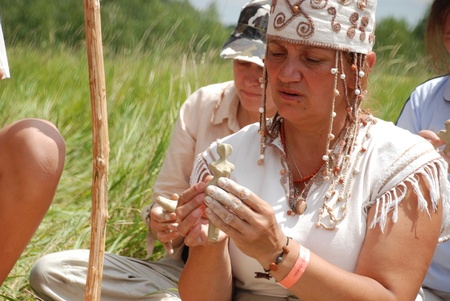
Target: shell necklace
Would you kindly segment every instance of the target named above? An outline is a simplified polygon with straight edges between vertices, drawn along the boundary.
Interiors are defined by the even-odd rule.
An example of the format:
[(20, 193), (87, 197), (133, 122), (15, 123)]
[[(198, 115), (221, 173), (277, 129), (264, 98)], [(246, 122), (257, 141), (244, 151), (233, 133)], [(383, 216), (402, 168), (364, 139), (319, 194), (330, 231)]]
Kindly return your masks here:
[(282, 123), (281, 130), (281, 139), (282, 145), (285, 151), (291, 159), (295, 168), (297, 172), (301, 179), (293, 179), (294, 189), (294, 198), (297, 198), (296, 210), (300, 215), (305, 211), (307, 206), (306, 197), (303, 196), (304, 194), (295, 184), (305, 184), (304, 192), (308, 190), (310, 185), (306, 185), (305, 183), (314, 177), (319, 171), (325, 163), (324, 161), (310, 174), (304, 177), (303, 176), (287, 145), (285, 140), (285, 136), (284, 123)]

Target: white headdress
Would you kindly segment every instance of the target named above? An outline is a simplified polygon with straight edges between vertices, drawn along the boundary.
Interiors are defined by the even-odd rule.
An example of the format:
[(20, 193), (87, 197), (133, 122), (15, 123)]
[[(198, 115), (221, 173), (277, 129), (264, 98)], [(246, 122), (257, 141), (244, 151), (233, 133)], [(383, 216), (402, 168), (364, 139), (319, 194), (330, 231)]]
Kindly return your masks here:
[(375, 29), (375, 18), (376, 0), (272, 0), (272, 9), (268, 27), (267, 38), (272, 38), (285, 40), (293, 43), (308, 44), (313, 46), (322, 47), (351, 52), (366, 54), (372, 49), (375, 39), (374, 31)]

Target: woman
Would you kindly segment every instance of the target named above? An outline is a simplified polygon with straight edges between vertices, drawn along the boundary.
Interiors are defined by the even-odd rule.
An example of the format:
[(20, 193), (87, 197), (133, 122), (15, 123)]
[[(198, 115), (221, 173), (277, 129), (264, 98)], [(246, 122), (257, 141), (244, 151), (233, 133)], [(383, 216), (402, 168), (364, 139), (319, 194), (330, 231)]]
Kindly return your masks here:
[[(359, 106), (365, 95), (367, 75), (375, 61), (375, 54), (371, 51), (374, 40), (375, 12), (376, 1), (305, 1), (295, 5), (281, 0), (273, 2), (268, 26), (266, 59), (267, 83), (279, 113), (267, 124), (251, 125), (219, 142), (233, 146), (233, 153), (227, 158), (235, 167), (230, 179), (218, 178), (218, 185), (205, 188), (209, 175), (208, 164), (218, 159), (216, 142), (198, 157), (191, 180), (195, 185), (181, 195), (176, 212), (179, 220), (178, 230), (190, 247), (189, 257), (180, 277), (179, 289), (182, 300), (411, 300), (421, 298), (419, 291), (437, 242), (449, 238), (449, 204), (446, 163), (428, 142), (362, 111)], [(209, 243), (207, 237), (208, 219), (222, 231), (217, 243)]]
[[(426, 46), (428, 51), (432, 56), (434, 65), (437, 72), (444, 75), (431, 79), (417, 87), (410, 96), (403, 109), (397, 122), (397, 125), (423, 137), (430, 140), (436, 148), (448, 143), (438, 137), (437, 132), (445, 129), (445, 123), (450, 117), (450, 54), (450, 38), (448, 35), (450, 32), (450, 2), (447, 0), (435, 0), (432, 5), (428, 19), (426, 31)], [(450, 241), (438, 246), (435, 253), (426, 277), (424, 281), (424, 290), (427, 301), (450, 301)], [(440, 151), (441, 154), (446, 161), (450, 162), (450, 154)]]
[[(270, 6), (270, 0), (255, 0), (249, 2), (243, 7), (235, 29), (223, 46), (220, 54), (222, 58), (233, 60), (233, 80), (228, 82), (210, 85), (199, 89), (188, 98), (181, 108), (179, 117), (176, 123), (164, 162), (155, 183), (153, 193), (153, 201), (159, 196), (167, 197), (180, 193), (189, 188), (189, 180), (195, 156), (217, 139), (231, 134), (248, 125), (259, 121), (262, 92), (261, 79), (263, 72), (263, 60), (265, 53), (265, 38)], [(162, 241), (169, 254), (174, 252), (172, 247), (181, 252), (182, 240), (176, 231), (176, 215), (165, 212), (154, 202), (143, 211), (153, 237)], [(270, 117), (276, 112), (271, 99), (268, 106)], [(153, 250), (153, 240), (150, 236), (148, 250)], [(152, 211), (148, 214), (150, 207)]]
[[(175, 126), (163, 165), (156, 180), (153, 192), (153, 201), (160, 195), (168, 198), (175, 193), (174, 198), (189, 187), (189, 179), (195, 155), (217, 139), (235, 132), (247, 125), (258, 121), (262, 91), (260, 79), (263, 73), (263, 58), (265, 54), (265, 36), (270, 6), (268, 0), (252, 0), (242, 8), (236, 28), (222, 48), (221, 57), (233, 60), (234, 80), (203, 87), (191, 95), (184, 103)], [(148, 251), (150, 256), (156, 238), (163, 242), (169, 256), (155, 263), (108, 253), (105, 256), (102, 285), (102, 300), (179, 300), (177, 284), (180, 273), (184, 265), (182, 251), (188, 249), (183, 246), (183, 240), (176, 231), (175, 214), (163, 210), (161, 206), (152, 204), (143, 210), (143, 216), (149, 228), (148, 243)], [(31, 271), (30, 284), (34, 291), (44, 300), (84, 300), (84, 292), (89, 250), (71, 250), (46, 255), (37, 262)], [(274, 105), (269, 101), (268, 114), (275, 114)]]

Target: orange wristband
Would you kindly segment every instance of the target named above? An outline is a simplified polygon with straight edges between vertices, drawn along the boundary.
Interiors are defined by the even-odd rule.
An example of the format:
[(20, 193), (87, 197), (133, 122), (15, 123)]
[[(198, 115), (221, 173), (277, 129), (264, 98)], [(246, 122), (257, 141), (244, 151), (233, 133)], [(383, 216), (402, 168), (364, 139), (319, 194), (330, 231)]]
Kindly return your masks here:
[(309, 262), (310, 258), (310, 253), (309, 249), (306, 248), (301, 245), (300, 246), (299, 255), (293, 267), (286, 277), (278, 283), (280, 284), (284, 287), (288, 289), (294, 285), (300, 278), (304, 272)]

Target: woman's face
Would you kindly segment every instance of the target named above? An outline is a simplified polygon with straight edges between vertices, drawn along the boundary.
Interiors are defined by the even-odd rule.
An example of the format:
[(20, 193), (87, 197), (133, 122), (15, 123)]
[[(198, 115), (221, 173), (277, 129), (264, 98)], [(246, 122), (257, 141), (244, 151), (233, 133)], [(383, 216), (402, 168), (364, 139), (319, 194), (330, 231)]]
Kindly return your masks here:
[[(234, 76), (234, 80), (237, 93), (240, 100), (241, 106), (246, 110), (252, 113), (258, 113), (261, 106), (263, 88), (262, 90), (261, 85), (260, 79), (263, 75), (263, 68), (257, 64), (241, 60), (235, 59), (233, 64)], [(267, 107), (268, 111), (274, 111), (274, 106), (269, 96), (267, 99)]]
[[(331, 73), (331, 69), (336, 67), (336, 51), (328, 49), (294, 44), (282, 41), (270, 41), (268, 45), (268, 53), (266, 59), (269, 86), (271, 87), (272, 97), (280, 115), (289, 121), (317, 127), (319, 125), (328, 125), (330, 116), (335, 83), (335, 76)], [(345, 116), (345, 105), (342, 96), (336, 97), (336, 103), (335, 112), (342, 112)], [(339, 79), (338, 87), (342, 90), (342, 85)], [(340, 95), (344, 95), (343, 91), (340, 91)], [(349, 64), (345, 63), (348, 68)]]

